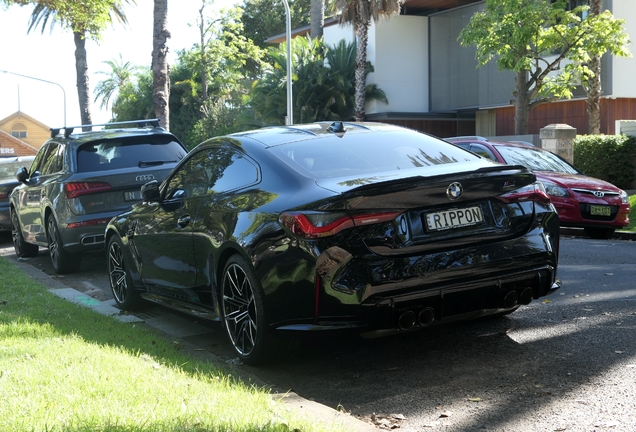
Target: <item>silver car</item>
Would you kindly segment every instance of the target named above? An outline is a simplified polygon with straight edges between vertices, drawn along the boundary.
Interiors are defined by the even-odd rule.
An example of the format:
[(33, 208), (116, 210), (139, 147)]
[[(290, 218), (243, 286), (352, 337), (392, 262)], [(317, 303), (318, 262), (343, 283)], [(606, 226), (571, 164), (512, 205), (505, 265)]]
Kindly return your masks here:
[(104, 228), (112, 217), (131, 208), (134, 203), (141, 201), (140, 186), (154, 179), (161, 182), (188, 152), (176, 137), (158, 126), (158, 120), (138, 120), (134, 128), (121, 128), (126, 122), (108, 124), (111, 129), (75, 133), (73, 126), (52, 130), (52, 137), (43, 144), (29, 170), (25, 167), (18, 171), (17, 178), (22, 184), (14, 189), (10, 198), (10, 209), (14, 249), (19, 257), (35, 256), (40, 246), (48, 248), (55, 271), (59, 274), (75, 272), (80, 269), (82, 253), (86, 251), (104, 249)]

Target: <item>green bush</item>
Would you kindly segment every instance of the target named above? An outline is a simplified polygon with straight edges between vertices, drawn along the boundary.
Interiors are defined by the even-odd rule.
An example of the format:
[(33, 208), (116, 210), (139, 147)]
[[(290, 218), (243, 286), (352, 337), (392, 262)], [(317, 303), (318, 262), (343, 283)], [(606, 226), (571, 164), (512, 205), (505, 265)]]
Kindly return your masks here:
[(605, 180), (623, 189), (628, 188), (629, 184), (636, 179), (634, 162), (636, 158), (636, 137), (624, 135), (585, 135), (576, 137), (573, 146), (575, 167), (587, 175)]

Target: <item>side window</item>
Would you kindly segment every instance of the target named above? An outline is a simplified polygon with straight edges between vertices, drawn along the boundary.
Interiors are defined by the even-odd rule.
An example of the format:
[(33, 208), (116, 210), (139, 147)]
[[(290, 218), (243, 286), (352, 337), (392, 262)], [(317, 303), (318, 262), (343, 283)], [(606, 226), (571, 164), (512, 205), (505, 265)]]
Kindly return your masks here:
[(172, 199), (201, 196), (206, 194), (209, 181), (208, 170), (206, 166), (207, 160), (207, 151), (202, 151), (190, 157), (188, 161), (179, 168), (174, 174), (170, 180), (167, 190), (167, 198)]
[(208, 155), (209, 165), (212, 168), (208, 193), (220, 193), (227, 192), (251, 185), (258, 181), (258, 170), (255, 164), (240, 153), (228, 148), (218, 148), (210, 151)]
[(48, 151), (40, 171), (42, 175), (46, 175), (56, 173), (63, 170), (63, 154), (64, 146), (56, 143), (51, 143)]
[(40, 172), (44, 161), (46, 160), (46, 155), (49, 149), (49, 145), (45, 143), (41, 149), (38, 152), (29, 170), (29, 178), (34, 177), (35, 172)]
[(497, 161), (497, 159), (492, 151), (485, 146), (484, 146), (480, 144), (472, 143), (470, 146), (470, 151), (490, 160)]
[(231, 148), (225, 147), (218, 147), (202, 150), (189, 157), (188, 161), (175, 172), (168, 185), (166, 198), (173, 198), (194, 197), (209, 194), (227, 192), (256, 183), (258, 179), (258, 170), (255, 164), (240, 153)]

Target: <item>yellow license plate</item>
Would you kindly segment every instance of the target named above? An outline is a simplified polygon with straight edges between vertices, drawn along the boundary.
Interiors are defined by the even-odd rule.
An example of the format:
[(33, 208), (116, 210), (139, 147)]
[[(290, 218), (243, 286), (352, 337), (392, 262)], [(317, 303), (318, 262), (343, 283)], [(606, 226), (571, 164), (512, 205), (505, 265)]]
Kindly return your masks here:
[(611, 207), (607, 206), (603, 206), (591, 205), (590, 207), (590, 211), (591, 215), (596, 216), (610, 216), (611, 214)]

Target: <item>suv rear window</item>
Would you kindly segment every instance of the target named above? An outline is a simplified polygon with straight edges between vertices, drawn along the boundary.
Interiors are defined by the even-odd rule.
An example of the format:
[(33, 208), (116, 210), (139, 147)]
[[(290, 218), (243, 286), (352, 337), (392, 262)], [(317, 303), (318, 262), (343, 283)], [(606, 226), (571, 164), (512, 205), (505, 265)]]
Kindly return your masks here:
[(165, 163), (176, 163), (186, 155), (186, 150), (170, 136), (139, 136), (135, 137), (118, 138), (99, 141), (95, 141), (82, 145), (77, 152), (77, 172), (87, 172), (113, 170), (113, 169), (163, 165)]

